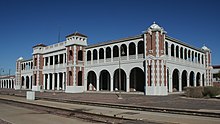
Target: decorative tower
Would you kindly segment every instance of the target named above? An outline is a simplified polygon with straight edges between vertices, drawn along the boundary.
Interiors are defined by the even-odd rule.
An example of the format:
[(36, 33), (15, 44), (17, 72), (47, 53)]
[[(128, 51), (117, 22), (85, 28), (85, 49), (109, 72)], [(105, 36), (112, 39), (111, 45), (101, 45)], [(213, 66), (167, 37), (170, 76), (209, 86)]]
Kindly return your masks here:
[(212, 79), (211, 68), (212, 70), (211, 61), (211, 52), (209, 48), (208, 48), (204, 45), (202, 48), (203, 51), (204, 49), (205, 53), (205, 58), (204, 56), (205, 62), (204, 60), (205, 64), (206, 71), (205, 82), (205, 86), (213, 86)]
[(73, 93), (86, 91), (85, 90), (84, 77), (85, 53), (85, 46), (87, 46), (87, 36), (84, 35), (77, 32), (74, 33), (67, 36), (66, 37), (66, 47), (67, 57), (66, 80), (67, 83), (65, 92)]
[(35, 91), (40, 91), (42, 89), (43, 83), (43, 76), (42, 72), (43, 68), (43, 64), (44, 62), (42, 53), (44, 49), (47, 46), (43, 44), (39, 44), (33, 47), (33, 76), (31, 77), (33, 77), (32, 81), (33, 79), (32, 90)]
[(17, 90), (21, 89), (21, 63), (23, 60), (23, 59), (21, 56), (16, 62), (16, 80), (14, 86), (15, 90)]
[(145, 80), (146, 78), (145, 91), (146, 95), (166, 95), (168, 94), (167, 90), (166, 73), (166, 62), (164, 58), (164, 44), (166, 31), (164, 29), (154, 22), (147, 30), (144, 34), (145, 48)]

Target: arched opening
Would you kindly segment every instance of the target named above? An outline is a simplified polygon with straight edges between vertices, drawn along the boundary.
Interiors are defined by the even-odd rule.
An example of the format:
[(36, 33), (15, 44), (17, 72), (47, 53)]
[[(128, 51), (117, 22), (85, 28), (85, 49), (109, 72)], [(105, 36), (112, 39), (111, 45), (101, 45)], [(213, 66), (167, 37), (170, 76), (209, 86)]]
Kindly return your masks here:
[(93, 60), (97, 60), (97, 50), (95, 48), (93, 51)]
[(202, 75), (198, 72), (196, 76), (196, 86), (200, 86), (201, 76)]
[(110, 80), (111, 78), (109, 72), (106, 70), (102, 70), (100, 74), (99, 82), (99, 86), (100, 90), (106, 90), (110, 91)]
[(173, 84), (173, 92), (179, 91), (179, 70), (177, 69), (176, 68), (173, 72), (172, 78)]
[(89, 49), (87, 52), (87, 61), (91, 61), (91, 51)]
[(175, 57), (174, 56), (174, 44), (172, 44), (171, 47), (171, 56)]
[(78, 74), (78, 86), (82, 86), (82, 71), (79, 71)]
[(31, 79), (30, 84), (31, 82), (30, 87), (31, 85), (30, 89), (32, 89), (32, 82), (33, 80), (31, 75), (30, 81)]
[[(126, 74), (124, 70), (122, 69), (120, 69), (121, 76), (120, 74), (121, 81), (120, 79), (121, 83), (121, 90), (125, 91), (126, 89)], [(114, 85), (113, 86), (114, 90), (118, 91), (119, 89), (120, 91), (119, 84), (119, 69), (117, 69), (116, 71), (115, 69), (114, 76)]]
[(203, 54), (201, 58), (202, 60), (202, 64), (204, 64), (204, 59)]
[(191, 55), (190, 57), (191, 51), (189, 49), (188, 54), (189, 62), (191, 57)]
[(176, 49), (176, 57), (179, 58), (179, 46), (177, 44)]
[(11, 88), (11, 80), (9, 80), (9, 87), (7, 88)]
[(111, 49), (112, 48), (108, 47), (106, 49), (106, 58), (111, 58)]
[(22, 75), (22, 79), (21, 86), (24, 86), (24, 77)]
[(144, 42), (143, 41), (139, 41), (138, 44), (138, 54), (143, 54), (144, 52)]
[(72, 78), (73, 80), (72, 76), (72, 72), (70, 70), (69, 73), (69, 79), (68, 86), (72, 86), (71, 85), (73, 81)]
[(96, 90), (96, 86), (97, 82), (96, 83), (97, 80), (96, 75), (94, 71), (89, 71), (87, 77), (87, 90), (92, 91)]
[(119, 49), (117, 45), (116, 44), (113, 48), (113, 57), (119, 57)]
[(121, 54), (121, 56), (127, 56), (127, 46), (124, 44), (122, 44), (120, 48)]
[(203, 78), (205, 78), (203, 73), (202, 75), (202, 86), (205, 86), (205, 79)]
[(187, 71), (185, 69), (182, 73), (182, 91), (186, 86), (187, 88)]
[(26, 76), (26, 89), (29, 89), (29, 78), (30, 77)]
[(145, 75), (142, 69), (141, 69), (137, 67), (136, 67), (132, 69), (130, 73), (130, 91), (137, 91), (144, 92), (145, 80)]
[(194, 72), (192, 70), (190, 73), (190, 86), (194, 86)]
[(198, 54), (198, 63), (200, 63), (200, 54)]
[(72, 50), (69, 50), (69, 60), (73, 60), (73, 54)]
[(192, 51), (192, 62), (194, 62), (194, 51)]
[(184, 57), (186, 61), (187, 59), (187, 49), (185, 47), (184, 52)]
[(101, 48), (99, 50), (99, 59), (104, 59), (104, 50), (105, 49)]
[(136, 53), (136, 47), (134, 43), (132, 41), (129, 45), (129, 55), (135, 55)]
[(183, 48), (181, 46), (180, 51), (180, 58), (183, 59)]
[(80, 50), (78, 52), (78, 60), (83, 61), (83, 52), (84, 51)]
[(167, 56), (168, 54), (168, 42), (165, 42), (165, 52)]

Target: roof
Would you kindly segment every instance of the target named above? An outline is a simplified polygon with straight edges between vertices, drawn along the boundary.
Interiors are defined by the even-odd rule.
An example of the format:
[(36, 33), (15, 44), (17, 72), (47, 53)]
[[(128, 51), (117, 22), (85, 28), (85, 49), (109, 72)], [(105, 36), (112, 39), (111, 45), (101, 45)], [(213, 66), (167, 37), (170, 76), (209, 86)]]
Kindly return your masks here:
[(99, 43), (87, 46), (86, 49), (95, 47), (102, 46), (115, 43), (126, 41), (136, 39), (144, 37), (141, 35), (143, 34), (135, 36), (119, 39), (120, 40), (114, 40), (103, 42), (99, 42)]
[(182, 45), (186, 46), (190, 48), (204, 53), (204, 50), (203, 50), (199, 48), (194, 47), (184, 42), (177, 39), (171, 37), (167, 35), (166, 35), (165, 39), (167, 39), (175, 42)]
[(69, 35), (65, 36), (67, 37), (76, 36), (86, 37), (87, 39), (87, 36), (83, 34), (76, 32), (74, 33), (73, 33)]
[(33, 47), (33, 48), (38, 47), (45, 47), (47, 46), (41, 43), (39, 44), (38, 44), (34, 46)]
[(219, 69), (220, 67), (220, 65), (212, 65), (213, 69)]

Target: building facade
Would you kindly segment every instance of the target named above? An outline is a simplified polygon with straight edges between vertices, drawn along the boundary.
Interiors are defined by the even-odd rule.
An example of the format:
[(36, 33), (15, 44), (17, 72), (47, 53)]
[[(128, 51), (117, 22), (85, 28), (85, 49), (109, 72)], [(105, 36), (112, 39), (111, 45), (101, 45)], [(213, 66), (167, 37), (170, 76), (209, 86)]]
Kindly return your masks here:
[(88, 91), (107, 91), (111, 92), (115, 91), (136, 92), (144, 92), (148, 95), (166, 95), (170, 92), (181, 92), (184, 87), (195, 86), (212, 86), (211, 63), (211, 52), (205, 45), (200, 49), (191, 46), (167, 35), (166, 31), (156, 23), (153, 23), (146, 31), (139, 35), (122, 39), (100, 43), (92, 45), (87, 45), (87, 36), (76, 32), (70, 35), (66, 36), (66, 40), (62, 42), (48, 46), (43, 44), (39, 44), (33, 47), (33, 58), (29, 60), (24, 60), (23, 58), (19, 58), (16, 63), (16, 78), (15, 89), (31, 89), (35, 91), (44, 90), (60, 90), (72, 93)]
[(0, 88), (14, 89), (15, 83), (15, 75), (1, 75), (0, 78)]

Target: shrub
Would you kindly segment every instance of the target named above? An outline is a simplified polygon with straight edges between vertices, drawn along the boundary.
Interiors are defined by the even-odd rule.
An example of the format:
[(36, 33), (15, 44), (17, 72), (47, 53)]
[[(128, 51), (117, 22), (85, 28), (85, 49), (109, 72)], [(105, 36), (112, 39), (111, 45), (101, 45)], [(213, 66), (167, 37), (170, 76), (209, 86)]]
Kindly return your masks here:
[(185, 90), (185, 95), (188, 97), (198, 98), (202, 98), (203, 96), (204, 88), (202, 87), (186, 87)]
[(205, 87), (204, 86), (204, 90), (203, 94), (204, 96), (213, 97), (219, 95), (220, 95), (220, 87), (216, 87), (209, 86)]

